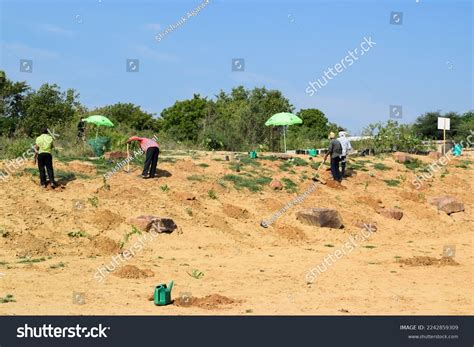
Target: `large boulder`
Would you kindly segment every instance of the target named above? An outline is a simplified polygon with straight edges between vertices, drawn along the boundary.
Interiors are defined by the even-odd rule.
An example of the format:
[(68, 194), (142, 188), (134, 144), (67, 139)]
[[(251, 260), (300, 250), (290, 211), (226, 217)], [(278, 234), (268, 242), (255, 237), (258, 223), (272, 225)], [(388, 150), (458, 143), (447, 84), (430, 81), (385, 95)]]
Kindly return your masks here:
[(402, 163), (406, 163), (413, 162), (414, 160), (414, 158), (410, 156), (406, 153), (400, 152), (395, 152), (393, 155), (394, 158), (397, 162)]
[(342, 218), (340, 214), (337, 210), (324, 208), (310, 208), (297, 212), (297, 220), (305, 224), (321, 227), (334, 228), (338, 229), (343, 227), (343, 223)]
[(460, 212), (464, 211), (464, 203), (454, 197), (450, 196), (443, 196), (439, 197), (436, 197), (432, 199), (431, 199), (430, 203), (433, 205), (437, 207), (437, 209), (443, 211), (449, 215), (453, 213)]
[(273, 180), (272, 182), (271, 180), (270, 186), (272, 189), (277, 190), (282, 190), (283, 188), (283, 183), (282, 185), (281, 181), (277, 180)]
[(154, 231), (160, 233), (170, 233), (174, 231), (177, 227), (173, 220), (168, 218), (164, 218), (148, 215), (142, 215), (137, 217), (129, 219), (130, 224), (134, 225), (134, 226), (143, 231)]
[(387, 218), (389, 218), (399, 220), (403, 217), (403, 212), (399, 210), (395, 209), (379, 209), (377, 212), (381, 215)]

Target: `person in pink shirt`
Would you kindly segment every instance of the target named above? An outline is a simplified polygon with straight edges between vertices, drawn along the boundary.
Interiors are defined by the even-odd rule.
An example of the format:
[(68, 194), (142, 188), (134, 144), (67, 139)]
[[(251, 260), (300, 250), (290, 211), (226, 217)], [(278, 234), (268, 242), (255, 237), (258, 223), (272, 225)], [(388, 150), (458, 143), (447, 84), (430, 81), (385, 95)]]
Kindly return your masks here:
[(159, 146), (157, 142), (152, 139), (147, 138), (143, 138), (136, 136), (128, 138), (127, 143), (134, 141), (138, 141), (142, 150), (146, 153), (146, 156), (143, 173), (142, 174), (142, 178), (146, 179), (155, 177), (158, 159), (159, 153)]

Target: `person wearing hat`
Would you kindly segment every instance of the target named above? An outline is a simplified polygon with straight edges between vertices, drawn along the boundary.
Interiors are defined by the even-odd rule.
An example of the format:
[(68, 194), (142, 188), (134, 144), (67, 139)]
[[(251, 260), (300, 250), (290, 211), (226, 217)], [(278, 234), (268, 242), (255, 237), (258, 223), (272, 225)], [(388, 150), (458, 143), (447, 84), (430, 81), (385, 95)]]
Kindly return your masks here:
[(346, 132), (342, 130), (340, 131), (339, 132), (339, 136), (337, 139), (341, 144), (342, 148), (341, 163), (341, 179), (343, 179), (344, 178), (347, 159), (347, 155), (352, 151), (352, 147), (350, 142), (348, 138), (346, 136)]
[(329, 155), (331, 156), (330, 163), (332, 176), (335, 181), (341, 182), (342, 179), (340, 169), (340, 163), (342, 155), (342, 147), (341, 142), (337, 140), (334, 132), (330, 132), (329, 137), (328, 137), (330, 141), (329, 145), (328, 150), (324, 157), (323, 162), (324, 163)]

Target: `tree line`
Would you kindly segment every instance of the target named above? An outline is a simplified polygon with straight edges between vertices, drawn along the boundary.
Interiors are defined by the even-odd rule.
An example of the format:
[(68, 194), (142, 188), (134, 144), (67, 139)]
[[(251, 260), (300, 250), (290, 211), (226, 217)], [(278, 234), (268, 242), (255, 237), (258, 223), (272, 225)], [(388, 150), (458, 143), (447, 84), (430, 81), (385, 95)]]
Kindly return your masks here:
[[(178, 101), (163, 110), (159, 116), (142, 110), (140, 106), (129, 103), (118, 103), (93, 109), (89, 109), (80, 103), (79, 94), (73, 89), (62, 90), (58, 85), (45, 83), (35, 91), (25, 82), (15, 82), (8, 79), (4, 72), (0, 70), (0, 136), (9, 139), (36, 136), (43, 127), (75, 129), (80, 118), (93, 114), (102, 114), (111, 119), (118, 127), (106, 131), (107, 135), (120, 138), (122, 133), (144, 132), (157, 134), (162, 140), (205, 149), (240, 151), (254, 150), (279, 151), (282, 137), (282, 127), (265, 127), (265, 121), (274, 114), (280, 112), (291, 112), (303, 119), (303, 124), (289, 127), (287, 131), (289, 148), (315, 148), (327, 145), (327, 136), (330, 131), (336, 132), (345, 128), (330, 121), (322, 111), (314, 108), (300, 110), (295, 113), (295, 108), (281, 91), (257, 87), (250, 90), (240, 86), (233, 88), (230, 92), (220, 91), (213, 98), (203, 97), (196, 93), (191, 99)], [(469, 111), (462, 115), (452, 112), (443, 115), (439, 112), (429, 112), (419, 116), (413, 124), (405, 125), (392, 121), (367, 125), (363, 133), (381, 139), (391, 136), (403, 147), (413, 146), (425, 139), (439, 139), (441, 135), (437, 128), (437, 117), (442, 116), (451, 118), (451, 130), (448, 135), (455, 140), (468, 136), (470, 131), (474, 126), (474, 111)]]

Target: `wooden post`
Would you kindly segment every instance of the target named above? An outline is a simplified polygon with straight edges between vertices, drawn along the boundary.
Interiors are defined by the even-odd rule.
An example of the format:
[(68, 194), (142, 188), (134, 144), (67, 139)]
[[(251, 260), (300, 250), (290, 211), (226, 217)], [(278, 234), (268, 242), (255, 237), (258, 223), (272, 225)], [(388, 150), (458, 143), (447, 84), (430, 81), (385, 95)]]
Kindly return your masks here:
[(447, 154), (446, 153), (446, 142), (445, 138), (446, 132), (446, 121), (444, 118), (443, 125), (443, 155)]
[(129, 145), (127, 142), (127, 173), (131, 172), (130, 171), (130, 161), (129, 157), (130, 159), (129, 149)]

